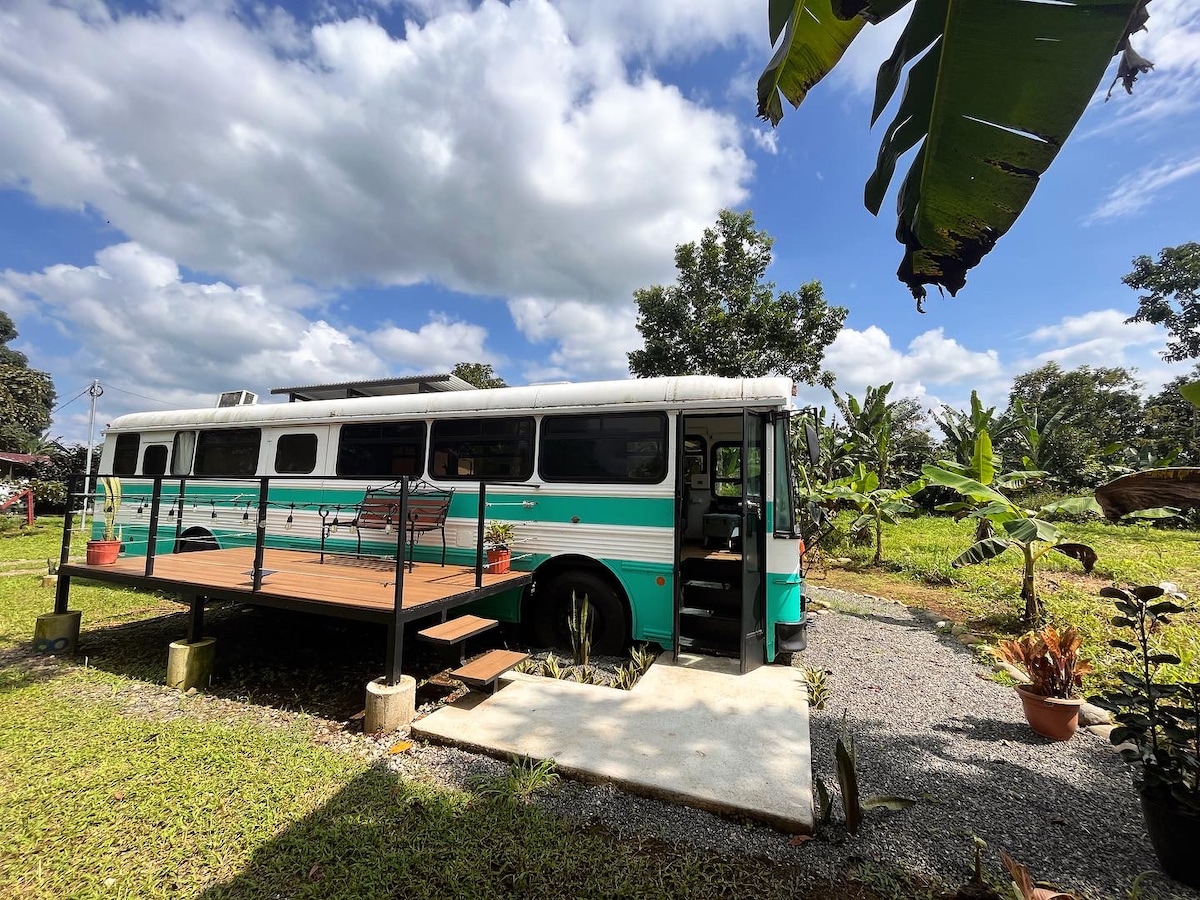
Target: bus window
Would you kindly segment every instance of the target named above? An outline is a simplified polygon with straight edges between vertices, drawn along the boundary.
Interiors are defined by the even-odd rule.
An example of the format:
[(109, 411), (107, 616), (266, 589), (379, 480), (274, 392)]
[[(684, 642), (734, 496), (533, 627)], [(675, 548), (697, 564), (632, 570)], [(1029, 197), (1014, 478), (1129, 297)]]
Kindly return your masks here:
[(636, 483), (649, 484), (661, 482), (667, 472), (667, 419), (662, 413), (611, 414), (546, 416), (542, 422), (539, 462), (540, 474), (546, 481), (580, 483)]
[(190, 474), (193, 461), (196, 441), (196, 432), (192, 431), (177, 432), (173, 440), (171, 462), (171, 474), (177, 476), (185, 476)]
[(256, 474), (261, 436), (261, 428), (201, 431), (197, 441), (195, 459), (195, 474), (232, 477), (248, 477)]
[(790, 418), (780, 418), (774, 422), (774, 520), (773, 527), (776, 534), (796, 535), (796, 531), (794, 486), (790, 434)]
[[(712, 488), (714, 495), (728, 497), (740, 497), (742, 493), (742, 447), (740, 443), (719, 442), (713, 445)], [(762, 474), (762, 462), (759, 446), (754, 446), (749, 463), (749, 473), (752, 479), (757, 478)]]
[(139, 455), (140, 441), (140, 435), (133, 433), (126, 433), (116, 435), (112, 474), (117, 475), (132, 475), (136, 473)]
[(343, 425), (340, 434), (336, 473), (344, 477), (397, 479), (404, 475), (418, 477), (423, 473), (426, 429), (425, 422), (390, 422), (386, 423), (352, 424)]
[(277, 440), (274, 467), (277, 474), (308, 474), (314, 471), (316, 465), (318, 438), (316, 434), (281, 434)]
[(434, 422), (432, 427), (430, 472), (433, 477), (447, 479), (488, 479), (522, 481), (529, 478), (533, 469), (534, 420), (530, 417), (459, 419)]
[(151, 444), (145, 449), (142, 461), (142, 474), (151, 476), (164, 475), (166, 471), (168, 455), (168, 447), (164, 444)]

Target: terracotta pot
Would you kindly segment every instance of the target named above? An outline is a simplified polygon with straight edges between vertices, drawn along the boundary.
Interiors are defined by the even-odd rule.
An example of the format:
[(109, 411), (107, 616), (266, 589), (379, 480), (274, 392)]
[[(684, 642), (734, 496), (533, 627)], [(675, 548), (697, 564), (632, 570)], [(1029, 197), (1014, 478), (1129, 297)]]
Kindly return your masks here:
[(1200, 860), (1195, 849), (1200, 846), (1200, 816), (1191, 815), (1181, 809), (1179, 803), (1172, 798), (1168, 788), (1142, 786), (1139, 790), (1143, 814), (1151, 844), (1164, 871), (1173, 878), (1189, 886), (1200, 888)]
[(487, 570), (490, 574), (502, 574), (510, 572), (511, 552), (509, 549), (488, 549), (487, 554), (488, 567)]
[(121, 540), (89, 540), (86, 545), (86, 564), (101, 566), (114, 564), (117, 560), (121, 546)]
[(1053, 740), (1062, 741), (1069, 740), (1077, 731), (1079, 709), (1083, 702), (1082, 698), (1068, 699), (1048, 697), (1034, 693), (1025, 686), (1017, 686), (1015, 689), (1021, 699), (1025, 716), (1032, 729), (1037, 733)]

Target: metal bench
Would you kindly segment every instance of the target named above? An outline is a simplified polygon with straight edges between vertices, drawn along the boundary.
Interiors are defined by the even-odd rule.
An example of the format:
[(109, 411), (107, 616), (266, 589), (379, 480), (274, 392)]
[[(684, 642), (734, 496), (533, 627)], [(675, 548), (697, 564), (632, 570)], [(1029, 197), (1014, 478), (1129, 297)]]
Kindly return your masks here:
[[(364, 531), (380, 531), (388, 533), (401, 528), (406, 532), (409, 552), (408, 567), (412, 572), (414, 560), (414, 546), (418, 536), (431, 531), (440, 531), (442, 543), (441, 565), (445, 566), (446, 552), (445, 524), (454, 489), (435, 489), (423, 482), (417, 482), (411, 486), (408, 497), (406, 522), (400, 522), (400, 489), (394, 484), (379, 488), (369, 488), (354, 511), (354, 518), (344, 524), (356, 530), (356, 556), (362, 557), (362, 537)], [(322, 553), (325, 535), (322, 531)]]

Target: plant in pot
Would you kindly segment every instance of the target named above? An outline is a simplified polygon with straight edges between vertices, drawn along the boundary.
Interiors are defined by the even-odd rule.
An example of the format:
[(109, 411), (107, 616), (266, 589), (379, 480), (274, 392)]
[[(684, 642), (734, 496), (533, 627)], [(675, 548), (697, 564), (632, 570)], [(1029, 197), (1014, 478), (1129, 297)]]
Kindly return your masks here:
[(116, 532), (116, 521), (122, 500), (122, 491), (120, 479), (112, 476), (105, 476), (101, 481), (104, 493), (102, 538), (86, 542), (86, 560), (88, 565), (110, 565), (115, 563), (120, 551), (121, 541)]
[(503, 574), (510, 571), (511, 557), (511, 552), (510, 548), (515, 538), (515, 529), (511, 523), (496, 521), (490, 521), (487, 526), (484, 533), (484, 540), (486, 548), (488, 571), (493, 574)]
[(1150, 585), (1123, 589), (1112, 587), (1103, 588), (1100, 595), (1113, 599), (1118, 612), (1111, 623), (1129, 632), (1133, 640), (1113, 639), (1111, 645), (1132, 655), (1133, 669), (1117, 673), (1122, 686), (1091, 701), (1115, 714), (1116, 725), (1111, 734), (1111, 741), (1119, 746), (1122, 758), (1132, 767), (1150, 840), (1163, 869), (1174, 878), (1193, 887), (1200, 887), (1200, 802), (1200, 683), (1162, 681), (1161, 667), (1180, 664), (1180, 658), (1156, 647), (1171, 616), (1185, 609), (1171, 599), (1164, 599), (1164, 588)]
[(1079, 709), (1083, 702), (1079, 692), (1083, 675), (1091, 671), (1091, 663), (1078, 655), (1083, 640), (1074, 627), (1059, 630), (1048, 624), (1039, 631), (1027, 633), (1016, 639), (1002, 641), (995, 652), (1001, 658), (1022, 670), (1028, 678), (1028, 683), (1016, 687), (1027, 720), (1034, 731), (1053, 740), (1063, 741), (1071, 738), (1077, 729)]

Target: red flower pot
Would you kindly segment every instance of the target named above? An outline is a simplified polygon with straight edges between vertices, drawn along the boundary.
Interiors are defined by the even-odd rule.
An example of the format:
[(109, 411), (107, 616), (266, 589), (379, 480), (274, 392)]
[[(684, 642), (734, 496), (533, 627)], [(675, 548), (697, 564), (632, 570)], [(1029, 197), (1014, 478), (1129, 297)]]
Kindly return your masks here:
[(114, 564), (117, 560), (122, 542), (118, 540), (107, 541), (103, 540), (89, 540), (86, 545), (86, 564), (102, 566)]
[(1025, 716), (1032, 729), (1037, 733), (1052, 740), (1061, 741), (1069, 740), (1077, 731), (1079, 709), (1083, 702), (1082, 698), (1066, 699), (1043, 696), (1032, 692), (1024, 686), (1016, 686), (1015, 690), (1021, 699)]
[(487, 571), (492, 574), (503, 574), (510, 572), (511, 552), (509, 549), (489, 549), (487, 552)]

